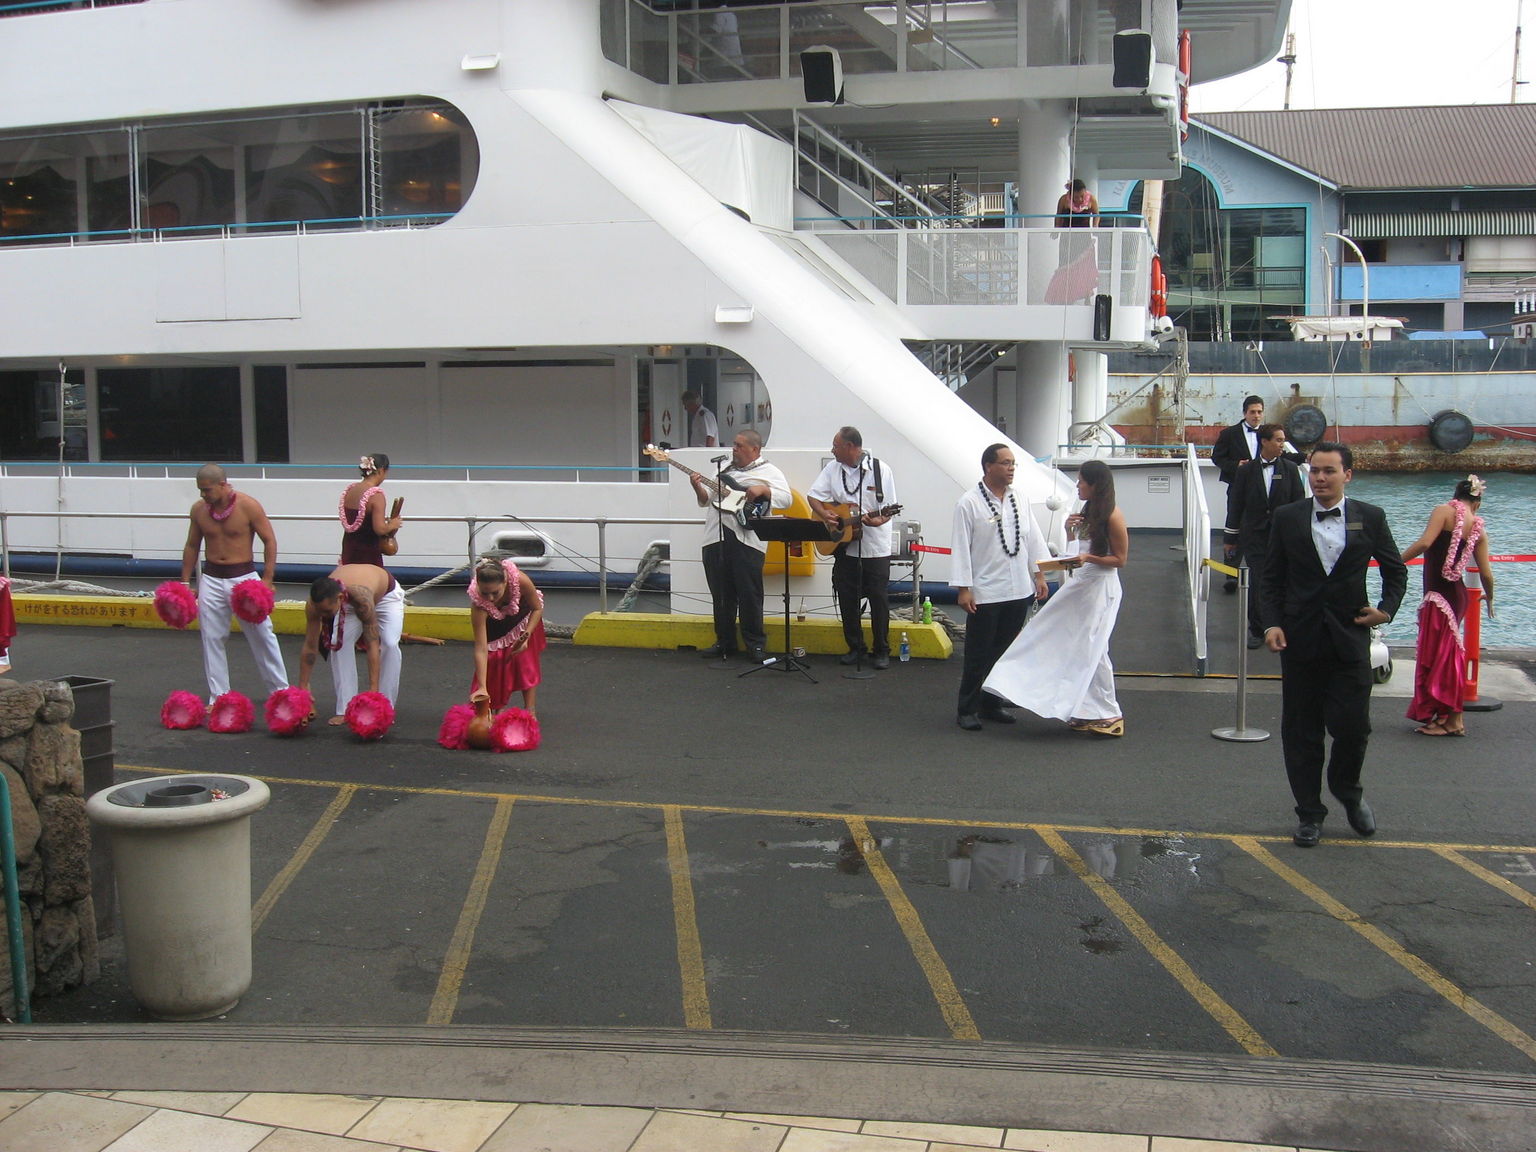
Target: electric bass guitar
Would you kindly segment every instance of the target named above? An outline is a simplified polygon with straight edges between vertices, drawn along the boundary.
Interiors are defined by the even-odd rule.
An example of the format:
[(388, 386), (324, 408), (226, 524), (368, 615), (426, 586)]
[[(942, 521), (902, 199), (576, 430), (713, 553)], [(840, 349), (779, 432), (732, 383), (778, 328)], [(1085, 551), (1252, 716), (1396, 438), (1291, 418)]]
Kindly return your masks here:
[(747, 493), (747, 487), (731, 476), (722, 476), (717, 480), (688, 467), (673, 458), (664, 450), (653, 444), (648, 444), (643, 451), (646, 455), (660, 463), (665, 463), (700, 481), (710, 494), (712, 504), (724, 514), (731, 514), (740, 526), (745, 527), (749, 519), (755, 519), (767, 513), (769, 504), (768, 500), (752, 500)]
[[(861, 514), (858, 509), (847, 503), (825, 505), (827, 509), (837, 514), (841, 528), (840, 534), (825, 541), (815, 541), (815, 547), (820, 555), (832, 555), (836, 548), (859, 537), (864, 526), (861, 521), (862, 515), (868, 514), (880, 517), (887, 517), (899, 514), (904, 509), (901, 504), (888, 505), (877, 510)], [(837, 532), (829, 526), (829, 532)]]

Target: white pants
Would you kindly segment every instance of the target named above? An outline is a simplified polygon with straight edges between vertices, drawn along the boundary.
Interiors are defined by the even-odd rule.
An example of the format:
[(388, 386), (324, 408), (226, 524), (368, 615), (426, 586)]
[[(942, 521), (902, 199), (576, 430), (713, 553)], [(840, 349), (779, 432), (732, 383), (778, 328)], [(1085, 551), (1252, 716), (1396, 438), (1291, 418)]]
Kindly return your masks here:
[[(227, 642), (231, 629), (231, 594), (237, 584), (246, 580), (259, 580), (259, 575), (253, 572), (239, 577), (225, 578), (202, 574), (198, 584), (198, 608), (205, 672), (210, 698), (230, 692), (227, 652)], [(270, 618), (252, 626), (241, 620), (241, 628), (249, 646), (268, 695), (288, 686), (288, 677)]]
[[(402, 662), (399, 642), (403, 631), (405, 600), (402, 588), (397, 584), (375, 604), (380, 636), (380, 691), (394, 705), (397, 701)], [(348, 610), (344, 615), (339, 611), (332, 627), (331, 644), (340, 643), (340, 647), (329, 654), (335, 697), (335, 715), (342, 715), (353, 697), (358, 694), (357, 660), (355, 646), (362, 633), (362, 625), (354, 611)], [(337, 636), (337, 623), (342, 625)]]

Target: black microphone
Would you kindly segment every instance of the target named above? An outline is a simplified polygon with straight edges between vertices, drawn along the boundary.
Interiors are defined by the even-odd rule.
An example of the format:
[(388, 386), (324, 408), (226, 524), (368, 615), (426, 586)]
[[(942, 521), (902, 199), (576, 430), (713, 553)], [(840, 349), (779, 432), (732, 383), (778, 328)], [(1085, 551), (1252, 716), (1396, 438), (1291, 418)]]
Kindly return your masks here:
[(718, 464), (730, 458), (730, 454), (729, 453), (712, 458), (710, 461), (713, 464)]

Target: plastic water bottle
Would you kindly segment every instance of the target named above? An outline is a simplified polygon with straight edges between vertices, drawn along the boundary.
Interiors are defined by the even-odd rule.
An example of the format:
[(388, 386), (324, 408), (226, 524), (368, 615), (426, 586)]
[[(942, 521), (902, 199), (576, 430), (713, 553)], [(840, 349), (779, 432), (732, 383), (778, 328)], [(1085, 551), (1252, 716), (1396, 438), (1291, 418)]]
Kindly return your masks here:
[(904, 630), (900, 636), (899, 655), (899, 661), (903, 663), (910, 661), (911, 655), (910, 644), (908, 635)]
[(921, 617), (924, 624), (933, 624), (933, 608), (931, 598), (925, 596), (922, 604)]

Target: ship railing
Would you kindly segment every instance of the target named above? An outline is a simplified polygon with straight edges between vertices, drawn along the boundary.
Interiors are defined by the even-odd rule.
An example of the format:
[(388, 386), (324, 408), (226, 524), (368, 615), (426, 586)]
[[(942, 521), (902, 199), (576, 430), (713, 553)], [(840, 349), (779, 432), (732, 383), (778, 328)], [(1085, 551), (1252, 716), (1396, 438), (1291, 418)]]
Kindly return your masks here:
[(27, 233), (0, 237), (0, 246), (41, 245), (68, 246), (117, 242), (162, 242), (183, 239), (227, 239), (257, 235), (304, 235), (315, 232), (365, 231), (383, 229), (408, 229), (430, 227), (452, 217), (455, 213), (420, 212), (404, 214), (357, 216), (274, 221), (259, 221), (149, 228), (86, 230), (56, 233)]
[(145, 0), (26, 0), (26, 2), (14, 2), (0, 3), (0, 17), (15, 15), (25, 15), (59, 11), (84, 10), (145, 2)]
[[(562, 557), (578, 571), (597, 575), (600, 611), (609, 611), (609, 578), (627, 570), (613, 565), (624, 564), (633, 573), (644, 558), (610, 555), (608, 533), (610, 528), (655, 527), (702, 527), (704, 518), (588, 517), (525, 516), (506, 514), (495, 516), (410, 516), (410, 525), (462, 525), (465, 531), (464, 562), (447, 553), (412, 553), (405, 559), (431, 561), (424, 567), (442, 567), (444, 572), (414, 588), (406, 588), (406, 595), (467, 571), (482, 553), (505, 551), (485, 542), (483, 535), (487, 530), (504, 526), (538, 529), (543, 526), (587, 526), (595, 531), (595, 548), (589, 554), (554, 541), (547, 533), (538, 532), (545, 542), (554, 544)], [(61, 510), (30, 512), (0, 510), (0, 572), (10, 578), (12, 552), (55, 551), (58, 559), (54, 578), (60, 574), (64, 551), (73, 556), (91, 556), (91, 550), (71, 545), (67, 548), (12, 547), (12, 521), (52, 520), (61, 523), (70, 520), (172, 521), (178, 526), (165, 535), (167, 541), (180, 538), (179, 525), (187, 523), (187, 513), (99, 512), (72, 512)], [(272, 514), (269, 518), (274, 524), (314, 525), (333, 533), (338, 521), (335, 515)], [(180, 559), (182, 545), (167, 543), (160, 546), (135, 549), (136, 559), (167, 561)], [(291, 561), (287, 563), (311, 567), (320, 562)], [(526, 562), (514, 549), (509, 552), (515, 561)], [(121, 557), (120, 551), (97, 553), (103, 556)]]
[(979, 5), (972, 0), (895, 0), (875, 6), (864, 0), (821, 0), (815, 3), (721, 3), (717, 0), (603, 0), (600, 17), (603, 52), (608, 59), (654, 82), (671, 85), (752, 80), (799, 80), (800, 52), (816, 46), (836, 49), (846, 75), (1109, 64), (1116, 31), (1136, 27), (1151, 31), (1156, 62), (1175, 64), (1178, 16), (1175, 0), (1142, 0), (1129, 7), (1121, 0), (1095, 0), (1075, 6), (1071, 21), (1038, 20), (1028, 33), (1022, 54), (1019, 14), (1038, 6)]
[(1194, 444), (1186, 444), (1183, 475), (1184, 497), (1184, 542), (1188, 583), (1188, 593), (1193, 629), (1194, 655), (1199, 676), (1205, 675), (1208, 663), (1206, 614), (1210, 587), (1211, 517), (1202, 479), (1200, 461)]
[[(1150, 235), (1140, 226), (1065, 229), (1015, 226), (992, 228), (941, 226), (946, 218), (916, 220), (911, 227), (894, 227), (891, 218), (872, 218), (866, 227), (850, 229), (845, 218), (807, 219), (812, 234), (897, 305), (1042, 306), (1079, 302), (1096, 292), (1107, 292), (1120, 307), (1146, 307), (1150, 301), (1150, 269), (1153, 247)], [(1069, 268), (1086, 257), (1096, 266), (1092, 292), (1078, 295)], [(1124, 217), (1140, 225), (1140, 217)]]
[[(667, 467), (569, 464), (553, 465), (430, 464), (426, 465), (391, 465), (390, 474), (397, 479), (444, 481), (529, 480), (556, 483), (574, 482), (661, 481), (670, 471)], [(207, 461), (141, 461), (25, 460), (0, 461), (0, 479), (11, 477), (122, 477), (126, 479), (192, 478)], [(232, 482), (244, 479), (277, 480), (343, 478), (349, 482), (356, 479), (356, 465), (316, 463), (303, 464), (226, 461), (220, 463)]]

